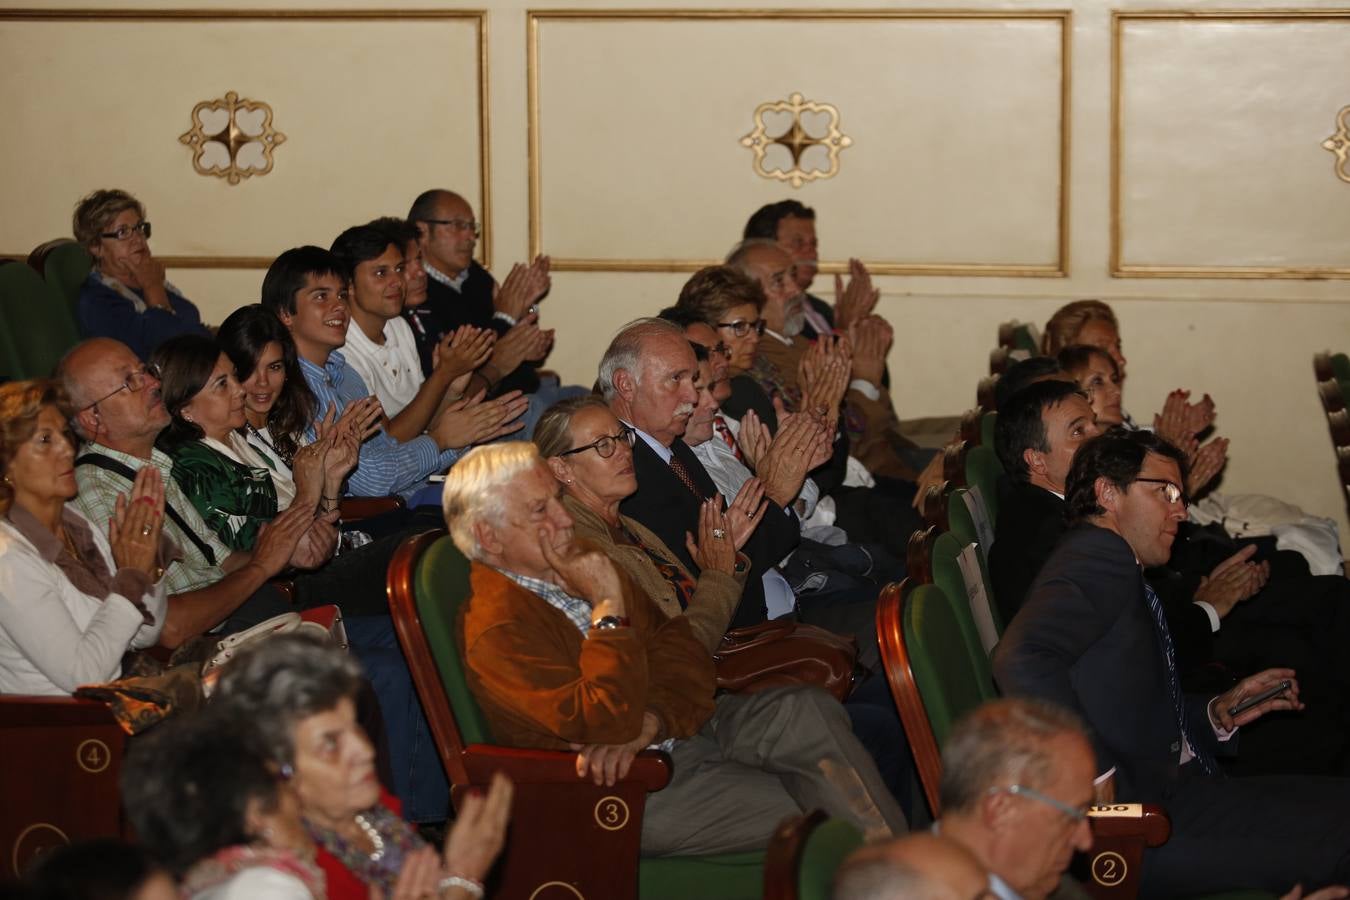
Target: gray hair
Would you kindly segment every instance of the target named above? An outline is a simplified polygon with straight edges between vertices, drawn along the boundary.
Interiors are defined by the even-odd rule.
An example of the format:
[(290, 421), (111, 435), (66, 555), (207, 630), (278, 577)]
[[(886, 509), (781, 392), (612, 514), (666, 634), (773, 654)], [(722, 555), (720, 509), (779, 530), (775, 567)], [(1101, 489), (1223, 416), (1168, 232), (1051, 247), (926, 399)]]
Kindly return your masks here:
[(1046, 747), (1048, 741), (1062, 734), (1075, 734), (1087, 739), (1086, 729), (1081, 719), (1072, 711), (1044, 700), (1019, 698), (989, 701), (962, 718), (951, 732), (941, 754), (942, 774), (940, 785), (940, 802), (944, 812), (959, 812), (972, 810), (989, 789), (1009, 783), (1018, 783), (1035, 788), (1047, 783), (1056, 764)]
[(844, 862), (836, 872), (830, 896), (831, 900), (952, 900), (954, 892), (948, 885), (936, 880), (903, 860), (875, 851), (874, 847), (867, 847)]
[(598, 383), (605, 401), (612, 401), (617, 393), (614, 383), (614, 376), (620, 370), (627, 370), (639, 384), (643, 370), (640, 363), (644, 341), (656, 335), (671, 335), (684, 339), (684, 333), (682, 328), (669, 321), (653, 317), (645, 317), (634, 320), (622, 327), (612, 340), (599, 363)]
[(268, 638), (244, 650), (224, 667), (212, 699), (212, 705), (233, 716), (236, 721), (250, 723), (261, 740), (263, 749), (277, 765), (293, 765), (295, 752), (293, 732), (303, 719), (334, 709), (343, 698), (355, 701), (364, 679), (363, 669), (355, 658), (319, 637), (302, 632)]
[(499, 523), (510, 482), (519, 475), (542, 462), (538, 449), (532, 442), (512, 441), (476, 447), (457, 461), (447, 474), (442, 497), (443, 514), (451, 537), (457, 548), (469, 559), (481, 559), (482, 550), (474, 534), (474, 526), (481, 521)]
[(774, 240), (766, 238), (748, 238), (736, 244), (728, 254), (725, 260), (725, 265), (732, 267), (759, 284), (758, 275), (751, 270), (746, 260), (752, 251), (757, 248), (765, 247), (784, 252), (783, 248)]

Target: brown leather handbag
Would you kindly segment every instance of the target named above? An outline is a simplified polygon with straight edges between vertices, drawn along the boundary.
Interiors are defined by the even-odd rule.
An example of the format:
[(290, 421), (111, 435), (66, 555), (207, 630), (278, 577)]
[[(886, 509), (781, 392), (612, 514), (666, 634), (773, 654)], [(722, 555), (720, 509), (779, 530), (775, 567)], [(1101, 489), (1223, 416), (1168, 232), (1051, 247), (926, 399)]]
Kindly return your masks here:
[(810, 684), (824, 688), (842, 702), (853, 689), (858, 651), (856, 640), (817, 627), (800, 623), (786, 617), (727, 632), (713, 656), (716, 666), (716, 682), (718, 690), (732, 693), (753, 692), (779, 687)]

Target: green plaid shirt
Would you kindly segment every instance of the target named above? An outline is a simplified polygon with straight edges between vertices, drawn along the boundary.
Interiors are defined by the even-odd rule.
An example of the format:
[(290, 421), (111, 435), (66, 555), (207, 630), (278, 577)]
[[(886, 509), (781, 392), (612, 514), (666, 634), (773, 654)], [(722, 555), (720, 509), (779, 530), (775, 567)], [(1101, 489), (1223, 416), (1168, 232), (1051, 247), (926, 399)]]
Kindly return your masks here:
[[(171, 564), (166, 571), (164, 581), (170, 594), (184, 593), (215, 583), (224, 577), (225, 571), (218, 565), (232, 552), (205, 523), (192, 503), (171, 476), (172, 459), (156, 448), (149, 461), (160, 470), (164, 484), (166, 505), (173, 507), (194, 532), (214, 552), (216, 564), (210, 563), (194, 541), (188, 538), (166, 513), (164, 530), (179, 546), (183, 558)], [(114, 516), (118, 494), (130, 494), (132, 484), (119, 474), (91, 464), (76, 465), (76, 477), (79, 493), (74, 502), (96, 526), (105, 528)], [(97, 443), (85, 443), (79, 455), (96, 453), (122, 463), (133, 470), (139, 470), (147, 461), (109, 448)]]

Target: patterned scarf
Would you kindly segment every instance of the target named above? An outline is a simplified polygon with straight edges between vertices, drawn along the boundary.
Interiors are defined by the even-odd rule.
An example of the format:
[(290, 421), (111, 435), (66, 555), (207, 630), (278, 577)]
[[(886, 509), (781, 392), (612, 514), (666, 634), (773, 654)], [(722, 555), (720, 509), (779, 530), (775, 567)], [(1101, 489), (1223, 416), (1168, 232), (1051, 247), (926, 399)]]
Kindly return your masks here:
[(384, 842), (383, 852), (378, 859), (372, 859), (371, 854), (357, 847), (336, 833), (319, 828), (306, 820), (306, 828), (312, 839), (336, 858), (344, 867), (365, 884), (379, 887), (386, 897), (391, 896), (407, 856), (426, 845), (409, 824), (382, 804), (377, 805), (359, 814), (371, 826)]

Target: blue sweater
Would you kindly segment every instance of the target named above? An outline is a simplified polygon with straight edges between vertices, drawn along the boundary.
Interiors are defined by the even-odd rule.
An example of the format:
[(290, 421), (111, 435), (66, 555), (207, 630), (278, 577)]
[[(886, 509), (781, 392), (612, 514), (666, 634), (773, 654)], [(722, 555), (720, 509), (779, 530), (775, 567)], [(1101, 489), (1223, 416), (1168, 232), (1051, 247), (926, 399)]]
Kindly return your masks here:
[[(164, 340), (181, 334), (194, 333), (210, 336), (210, 332), (201, 322), (199, 311), (194, 304), (166, 285), (167, 294), (174, 312), (148, 306), (139, 313), (132, 301), (102, 281), (98, 272), (92, 270), (81, 287), (77, 305), (78, 324), (84, 337), (109, 337), (126, 343), (139, 358), (145, 361)], [(143, 299), (143, 291), (129, 289)]]

